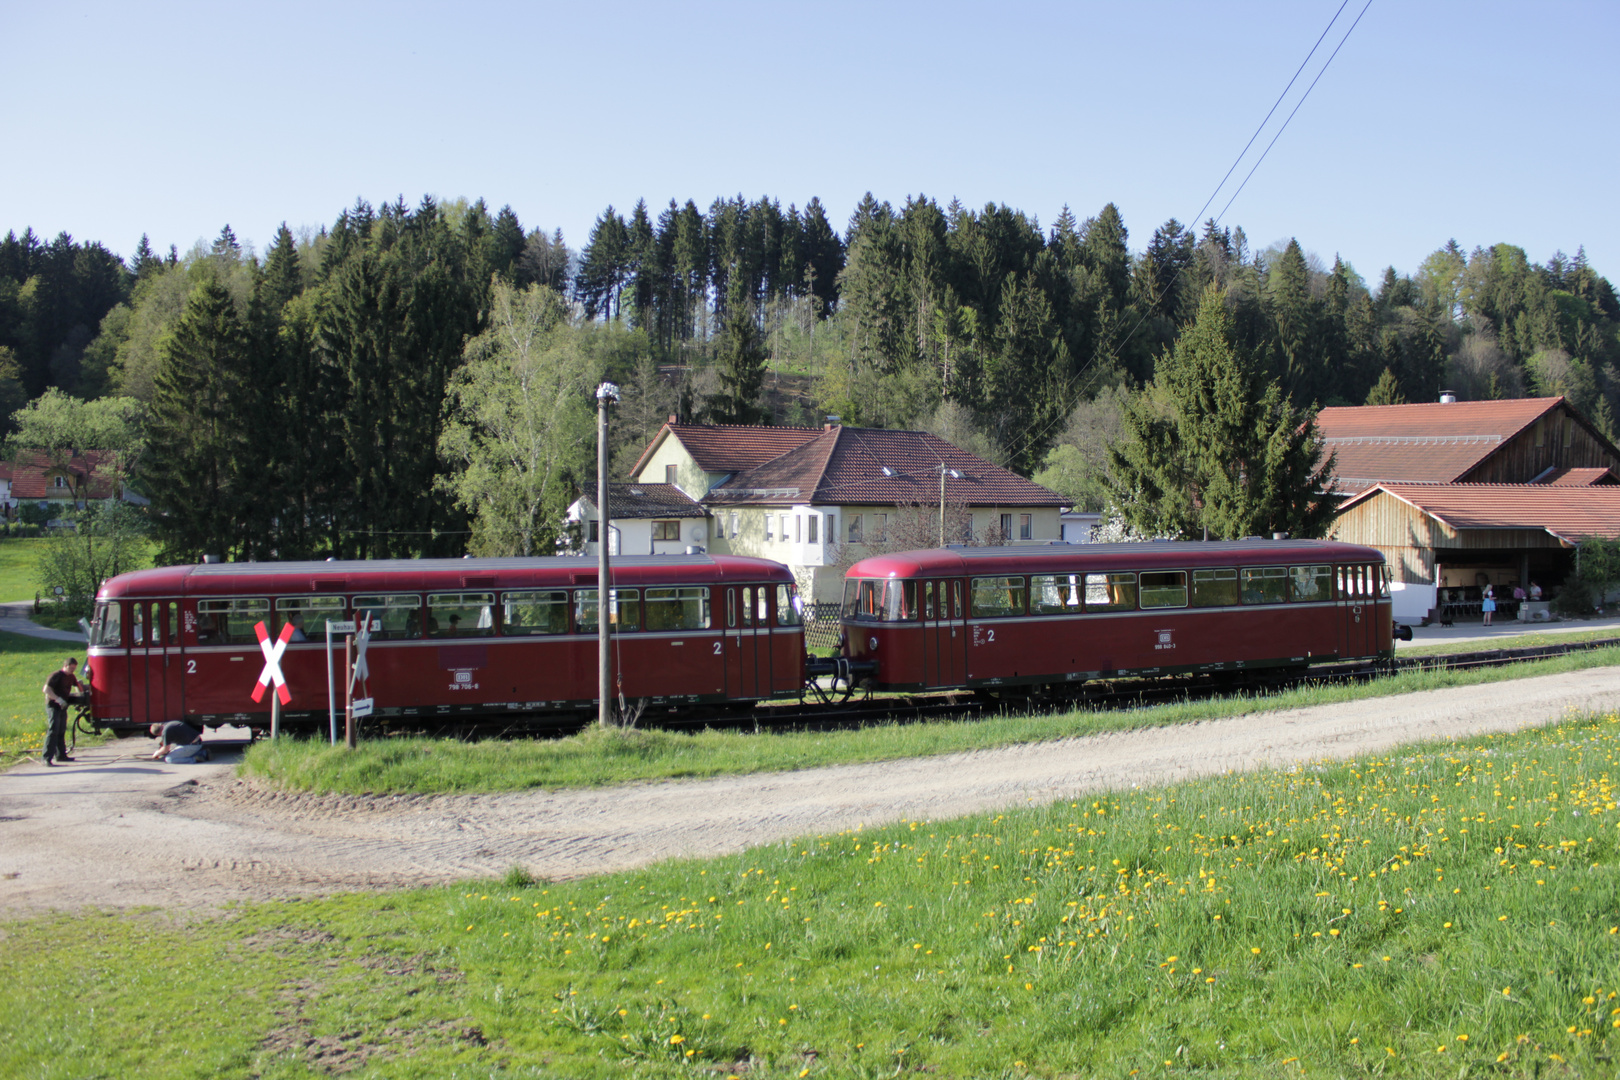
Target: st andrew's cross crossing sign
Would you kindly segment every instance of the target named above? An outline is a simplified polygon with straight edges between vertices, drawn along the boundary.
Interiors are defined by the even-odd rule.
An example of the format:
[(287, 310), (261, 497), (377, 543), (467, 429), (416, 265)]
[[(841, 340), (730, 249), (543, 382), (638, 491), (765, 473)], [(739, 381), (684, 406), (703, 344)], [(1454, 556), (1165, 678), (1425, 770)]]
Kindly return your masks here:
[(266, 690), (274, 683), (279, 701), (284, 706), (290, 703), (291, 695), (280, 666), (281, 658), (296, 627), (290, 620), (286, 623), (277, 639), (272, 645), (265, 623), (261, 620), (254, 627), (261, 651), (265, 658), (265, 665), (252, 692), (251, 699), (256, 703), (262, 700)]

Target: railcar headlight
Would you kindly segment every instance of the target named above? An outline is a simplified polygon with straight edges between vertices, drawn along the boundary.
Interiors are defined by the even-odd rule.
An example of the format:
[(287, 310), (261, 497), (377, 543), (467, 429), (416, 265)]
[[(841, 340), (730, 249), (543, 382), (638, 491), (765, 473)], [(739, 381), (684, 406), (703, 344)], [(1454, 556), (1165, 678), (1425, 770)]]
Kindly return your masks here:
[(874, 652), (878, 647), (879, 639), (875, 636), (869, 636), (869, 648)]

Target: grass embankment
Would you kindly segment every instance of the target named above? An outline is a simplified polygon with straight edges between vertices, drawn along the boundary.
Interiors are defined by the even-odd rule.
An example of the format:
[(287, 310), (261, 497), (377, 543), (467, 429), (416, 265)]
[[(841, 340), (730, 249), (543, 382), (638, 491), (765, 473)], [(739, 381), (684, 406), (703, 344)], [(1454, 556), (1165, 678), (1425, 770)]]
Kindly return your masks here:
[(474, 743), (414, 737), (363, 741), (355, 752), (317, 740), (285, 739), (253, 745), (244, 758), (243, 773), (290, 790), (355, 793), (485, 792), (599, 786), (635, 781), (742, 774), (927, 756), (1115, 731), (1162, 726), (1419, 691), (1480, 684), (1620, 664), (1620, 649), (1609, 648), (1499, 668), (1468, 671), (1413, 671), (1367, 683), (1306, 686), (1264, 696), (1198, 700), (1135, 710), (1071, 712), (1057, 715), (1004, 715), (964, 721), (885, 725), (849, 731), (756, 733), (712, 730), (690, 733), (649, 730), (603, 733), (593, 728), (578, 736), (553, 740), (496, 740)]
[(238, 907), (219, 919), (64, 917), (11, 924), (0, 937), (0, 980), (29, 992), (0, 996), (0, 1075), (308, 1077), (361, 1065), (365, 1076), (710, 1077), (949, 1077), (1378, 1075), (1396, 1077), (1613, 1076), (1620, 1045), (1620, 715), (1355, 759), (1223, 778), (943, 823), (915, 822), (771, 845), (742, 855), (562, 884), (507, 883)]
[(1620, 630), (1606, 628), (1597, 630), (1573, 630), (1566, 632), (1529, 632), (1508, 637), (1463, 641), (1438, 642), (1425, 645), (1400, 645), (1397, 654), (1397, 660), (1418, 659), (1440, 655), (1540, 647), (1620, 638)]

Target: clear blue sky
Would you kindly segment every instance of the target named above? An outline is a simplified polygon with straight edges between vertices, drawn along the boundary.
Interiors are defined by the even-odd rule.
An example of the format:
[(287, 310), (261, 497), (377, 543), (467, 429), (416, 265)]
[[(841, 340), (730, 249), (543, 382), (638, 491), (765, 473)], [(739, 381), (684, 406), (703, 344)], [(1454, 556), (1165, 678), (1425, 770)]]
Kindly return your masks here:
[[(1163, 220), (1195, 216), (1339, 5), (1337, 0), (1272, 3), (820, 3), (724, 2), (516, 3), (20, 3), (0, 5), (8, 100), (0, 125), (0, 227), (98, 240), (126, 256), (144, 231), (160, 250), (214, 237), (225, 223), (262, 249), (278, 224), (320, 226), (356, 200), (465, 196), (513, 206), (526, 227), (561, 228), (576, 249), (603, 208), (740, 194), (800, 204), (818, 194), (840, 229), (865, 190), (898, 204), (911, 194), (1010, 204), (1051, 223), (1065, 202), (1082, 218), (1115, 201), (1139, 250)], [(1257, 248), (1291, 236), (1329, 263), (1338, 252), (1374, 283), (1385, 264), (1407, 272), (1450, 237), (1469, 249), (1506, 240), (1540, 261), (1583, 244), (1597, 270), (1620, 281), (1620, 227), (1610, 212), (1620, 161), (1614, 127), (1620, 91), (1614, 68), (1620, 4), (1376, 0), (1228, 215)], [(1353, 0), (1237, 175), (1241, 176), (1366, 1)]]

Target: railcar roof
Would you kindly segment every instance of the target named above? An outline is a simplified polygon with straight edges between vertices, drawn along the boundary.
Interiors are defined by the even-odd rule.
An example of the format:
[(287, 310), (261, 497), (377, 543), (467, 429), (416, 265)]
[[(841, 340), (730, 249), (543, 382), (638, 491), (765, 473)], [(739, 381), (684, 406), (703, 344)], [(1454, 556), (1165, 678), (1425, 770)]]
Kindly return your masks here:
[[(553, 556), (530, 558), (314, 561), (221, 563), (172, 566), (123, 574), (106, 582), (99, 593), (103, 598), (126, 595), (172, 596), (202, 593), (294, 594), (315, 592), (406, 591), (425, 589), (500, 588), (596, 584), (598, 566), (593, 558)], [(628, 586), (658, 582), (692, 583), (751, 580), (792, 581), (791, 573), (783, 566), (769, 560), (741, 556), (689, 555), (616, 557), (610, 563), (614, 582)]]
[(1057, 569), (1211, 566), (1296, 562), (1307, 559), (1383, 562), (1383, 555), (1373, 548), (1325, 540), (1265, 540), (1233, 541), (1174, 541), (1104, 544), (1054, 544), (1036, 547), (948, 547), (875, 556), (854, 563), (846, 577), (945, 576), (960, 573), (1027, 573), (1045, 568)]

